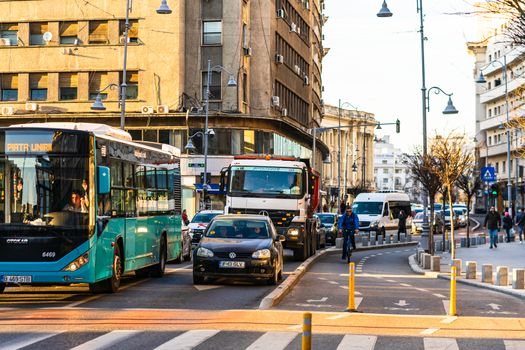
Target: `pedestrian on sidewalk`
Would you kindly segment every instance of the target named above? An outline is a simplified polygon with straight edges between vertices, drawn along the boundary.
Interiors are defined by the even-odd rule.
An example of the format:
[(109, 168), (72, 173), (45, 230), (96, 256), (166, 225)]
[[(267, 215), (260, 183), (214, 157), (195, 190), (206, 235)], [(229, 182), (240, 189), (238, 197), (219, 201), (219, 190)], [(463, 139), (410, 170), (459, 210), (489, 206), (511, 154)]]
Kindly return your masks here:
[(400, 210), (398, 218), (398, 234), (397, 232), (398, 237), (398, 241), (400, 241), (400, 235), (401, 233), (405, 233), (406, 235), (406, 223), (407, 217), (403, 210)]
[(497, 238), (498, 232), (501, 226), (501, 218), (499, 214), (495, 211), (495, 207), (491, 206), (490, 210), (486, 215), (484, 223), (484, 227), (488, 228), (490, 240), (490, 249), (494, 247), (497, 248)]
[(504, 215), (502, 222), (503, 220), (503, 227), (506, 233), (506, 242), (509, 243), (511, 242), (511, 234), (510, 232), (512, 228), (513, 224), (512, 219), (510, 216), (509, 212), (505, 212)]
[(518, 213), (516, 217), (516, 221), (517, 231), (518, 231), (520, 244), (522, 244), (523, 240), (523, 237), (525, 233), (525, 213), (523, 208), (520, 208)]
[(355, 239), (355, 234), (357, 234), (359, 229), (359, 220), (357, 214), (353, 213), (352, 209), (350, 206), (346, 208), (346, 213), (340, 217), (338, 225), (339, 231), (343, 236), (343, 244), (342, 259), (347, 259), (347, 255), (348, 245), (350, 243), (353, 249), (356, 250)]

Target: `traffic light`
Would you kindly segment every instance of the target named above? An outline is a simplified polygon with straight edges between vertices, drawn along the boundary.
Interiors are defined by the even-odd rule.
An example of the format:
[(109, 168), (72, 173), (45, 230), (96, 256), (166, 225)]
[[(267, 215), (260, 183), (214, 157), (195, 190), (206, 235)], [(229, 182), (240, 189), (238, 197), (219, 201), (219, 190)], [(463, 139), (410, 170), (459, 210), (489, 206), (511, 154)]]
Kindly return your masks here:
[(398, 118), (396, 121), (396, 133), (400, 133), (400, 121)]
[(494, 185), (491, 185), (491, 188), (490, 193), (493, 195), (498, 195), (498, 186), (496, 184), (492, 184)]

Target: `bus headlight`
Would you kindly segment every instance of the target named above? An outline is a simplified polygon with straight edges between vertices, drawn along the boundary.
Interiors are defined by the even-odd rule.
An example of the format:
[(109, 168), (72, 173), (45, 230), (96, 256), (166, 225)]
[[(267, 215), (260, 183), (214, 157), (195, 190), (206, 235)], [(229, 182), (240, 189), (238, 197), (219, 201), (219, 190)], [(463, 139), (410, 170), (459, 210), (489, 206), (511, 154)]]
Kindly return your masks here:
[(269, 249), (263, 249), (261, 250), (256, 251), (252, 254), (252, 258), (257, 259), (268, 259), (271, 257), (271, 253)]
[(292, 228), (288, 230), (288, 235), (293, 236), (298, 236), (299, 234), (299, 229), (297, 228)]
[(214, 253), (210, 250), (208, 249), (203, 247), (199, 247), (196, 254), (197, 254), (198, 257), (206, 257), (210, 258), (214, 256)]
[(72, 262), (65, 268), (64, 267), (63, 271), (73, 272), (77, 270), (89, 262), (89, 253), (86, 253)]

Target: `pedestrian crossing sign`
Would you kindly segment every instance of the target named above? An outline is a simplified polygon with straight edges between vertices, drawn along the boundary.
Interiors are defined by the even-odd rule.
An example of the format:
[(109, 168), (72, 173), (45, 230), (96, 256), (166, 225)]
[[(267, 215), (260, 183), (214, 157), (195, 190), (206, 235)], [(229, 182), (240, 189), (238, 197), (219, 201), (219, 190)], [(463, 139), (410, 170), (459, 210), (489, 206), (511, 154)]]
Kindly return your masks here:
[(482, 167), (481, 170), (481, 180), (484, 181), (496, 181), (495, 172), (495, 168), (493, 167)]

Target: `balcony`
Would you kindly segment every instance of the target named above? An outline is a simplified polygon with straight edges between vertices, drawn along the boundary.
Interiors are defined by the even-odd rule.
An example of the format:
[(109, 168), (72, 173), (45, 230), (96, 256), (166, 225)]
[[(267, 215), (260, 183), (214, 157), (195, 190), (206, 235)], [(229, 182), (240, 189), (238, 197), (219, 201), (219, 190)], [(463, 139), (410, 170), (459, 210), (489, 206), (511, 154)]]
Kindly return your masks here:
[[(484, 93), (480, 94), (480, 103), (484, 104), (498, 99), (505, 99), (505, 85), (502, 80), (502, 84), (497, 87), (487, 91)], [(515, 79), (510, 79), (508, 82), (508, 90), (509, 94), (515, 90), (521, 87), (525, 84), (525, 77), (520, 77)], [(487, 75), (486, 78), (488, 81), (491, 77)]]

